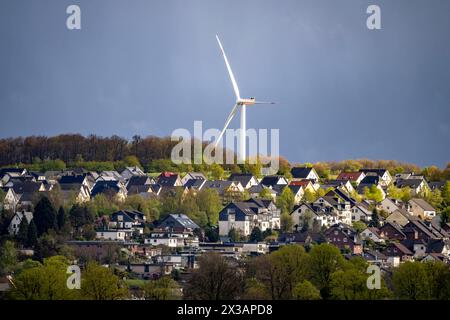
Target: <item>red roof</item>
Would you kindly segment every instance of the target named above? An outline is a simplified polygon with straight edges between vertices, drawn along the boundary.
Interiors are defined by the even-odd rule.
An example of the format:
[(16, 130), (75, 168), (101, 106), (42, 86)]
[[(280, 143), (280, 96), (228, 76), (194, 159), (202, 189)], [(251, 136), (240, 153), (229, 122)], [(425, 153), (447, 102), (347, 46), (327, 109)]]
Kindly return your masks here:
[(346, 180), (355, 181), (364, 173), (360, 172), (341, 172), (337, 178), (335, 179), (338, 180)]
[(309, 182), (310, 183), (312, 182), (309, 180), (301, 180), (299, 181), (291, 181), (289, 185), (294, 186), (301, 186), (305, 187), (308, 186)]

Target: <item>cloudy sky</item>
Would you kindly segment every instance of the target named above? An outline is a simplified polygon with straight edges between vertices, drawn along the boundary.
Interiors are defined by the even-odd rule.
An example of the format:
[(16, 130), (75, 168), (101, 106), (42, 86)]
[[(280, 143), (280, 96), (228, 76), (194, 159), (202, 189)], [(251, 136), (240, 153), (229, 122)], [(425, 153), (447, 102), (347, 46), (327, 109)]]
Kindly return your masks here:
[[(128, 138), (135, 134), (164, 136), (179, 128), (193, 129), (193, 120), (203, 120), (203, 128), (221, 128), (234, 102), (233, 92), (215, 37), (216, 32), (220, 35), (243, 96), (277, 101), (276, 105), (247, 108), (247, 125), (251, 128), (280, 128), (280, 154), (295, 162), (347, 159), (351, 158), (394, 159), (425, 165), (435, 164), (443, 167), (450, 159), (450, 0), (370, 0), (308, 0), (194, 0), (122, 1), (116, 0), (50, 1), (0, 0), (0, 137), (68, 133), (110, 135), (115, 134)], [(81, 30), (69, 31), (66, 27), (66, 7), (74, 3), (81, 7)], [(381, 6), (382, 30), (368, 30), (366, 9), (371, 3)], [(240, 124), (237, 118), (230, 126), (236, 128)]]

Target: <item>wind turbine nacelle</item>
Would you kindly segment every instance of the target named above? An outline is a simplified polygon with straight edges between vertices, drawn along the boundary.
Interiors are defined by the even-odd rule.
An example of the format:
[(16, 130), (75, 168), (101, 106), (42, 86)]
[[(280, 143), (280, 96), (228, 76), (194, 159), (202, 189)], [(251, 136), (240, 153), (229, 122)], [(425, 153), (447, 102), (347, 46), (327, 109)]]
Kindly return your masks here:
[(253, 97), (249, 99), (239, 99), (237, 102), (237, 104), (242, 105), (254, 105), (256, 100)]

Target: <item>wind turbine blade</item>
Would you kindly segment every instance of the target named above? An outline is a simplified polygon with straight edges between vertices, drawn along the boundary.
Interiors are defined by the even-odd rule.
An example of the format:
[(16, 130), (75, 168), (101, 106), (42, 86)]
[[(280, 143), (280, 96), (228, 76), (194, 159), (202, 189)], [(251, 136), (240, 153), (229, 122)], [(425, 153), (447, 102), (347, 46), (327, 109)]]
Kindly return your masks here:
[(260, 101), (255, 101), (254, 104), (275, 104), (275, 102)]
[(236, 97), (236, 99), (240, 99), (240, 95), (238, 86), (235, 79), (226, 55), (222, 45), (218, 36), (217, 34), (216, 37), (217, 40), (223, 55), (228, 71), (233, 87)]
[(226, 121), (222, 131), (221, 132), (215, 143), (214, 148), (216, 148), (229, 124), (233, 118), (237, 111), (238, 106), (236, 103), (233, 108)]

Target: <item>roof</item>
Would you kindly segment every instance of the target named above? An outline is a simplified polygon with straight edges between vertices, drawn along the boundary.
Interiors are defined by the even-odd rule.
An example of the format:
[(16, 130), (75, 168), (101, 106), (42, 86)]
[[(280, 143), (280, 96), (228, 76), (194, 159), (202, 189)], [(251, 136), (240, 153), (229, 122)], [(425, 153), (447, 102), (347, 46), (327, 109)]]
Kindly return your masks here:
[(166, 217), (158, 224), (158, 228), (167, 228), (171, 227), (176, 228), (184, 228), (194, 230), (199, 228), (199, 226), (194, 222), (188, 216), (184, 214), (171, 214)]
[(151, 178), (145, 175), (133, 175), (129, 180), (127, 184), (127, 187), (134, 186), (142, 186), (151, 184)]
[(406, 255), (413, 255), (413, 252), (408, 249), (407, 247), (400, 243), (394, 242), (392, 242), (388, 244), (387, 247), (391, 247), (393, 246), (397, 248), (400, 252)]
[(248, 173), (234, 173), (233, 175), (232, 173), (228, 179), (228, 181), (234, 181), (239, 182), (243, 185), (241, 186), (245, 186), (252, 180), (250, 179), (254, 179), (254, 177), (252, 174)]
[(361, 180), (360, 185), (378, 185), (380, 178), (381, 177), (377, 176), (368, 175)]
[(157, 179), (157, 183), (161, 185), (162, 186), (175, 186), (178, 179), (179, 179), (179, 175), (176, 173), (168, 172), (164, 172), (160, 174)]
[(376, 174), (380, 176), (383, 176), (387, 170), (388, 169), (378, 168), (364, 168), (359, 170), (359, 171), (367, 174), (368, 173), (372, 173)]
[(315, 172), (314, 168), (310, 167), (295, 167), (291, 169), (291, 173), (294, 179), (295, 178), (303, 178), (303, 179), (307, 178), (311, 171), (314, 170)]
[(284, 178), (283, 176), (279, 176), (273, 175), (271, 176), (266, 176), (261, 180), (260, 184), (267, 186), (273, 186), (277, 185), (279, 180)]
[(446, 181), (433, 181), (428, 183), (429, 187), (433, 190), (438, 189), (443, 189), (446, 183)]
[(83, 175), (78, 175), (74, 176), (70, 175), (65, 175), (60, 178), (59, 182), (60, 186), (62, 184), (81, 184), (84, 182), (85, 178), (85, 176)]
[(416, 188), (420, 186), (424, 181), (425, 180), (419, 179), (401, 179), (396, 182), (396, 186), (400, 188), (407, 187)]
[(354, 181), (358, 180), (358, 178), (364, 173), (362, 172), (341, 172), (336, 179), (337, 180), (347, 180)]
[(420, 207), (425, 211), (435, 211), (434, 207), (432, 207), (429, 203), (424, 200), (420, 198), (414, 198), (409, 201), (412, 202), (413, 202)]
[(100, 193), (104, 193), (110, 190), (116, 193), (120, 191), (120, 188), (117, 181), (97, 181), (93, 188), (91, 192), (91, 196), (94, 197), (98, 194)]
[(198, 189), (198, 190), (202, 188), (206, 181), (206, 179), (202, 179), (198, 178), (200, 179), (189, 179), (184, 185), (185, 187), (193, 189)]
[(38, 192), (42, 185), (42, 183), (41, 182), (23, 181), (18, 181), (13, 184), (13, 190), (18, 194), (29, 193), (33, 193)]
[(312, 180), (306, 179), (304, 180), (296, 181), (292, 181), (288, 184), (291, 186), (301, 186), (306, 187), (313, 182), (310, 181)]

